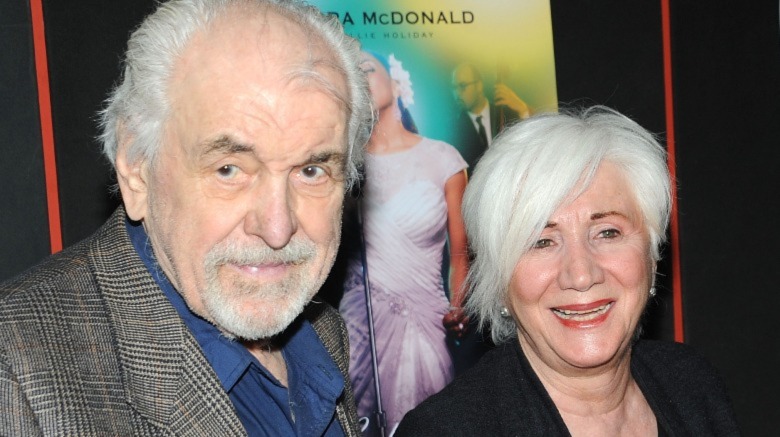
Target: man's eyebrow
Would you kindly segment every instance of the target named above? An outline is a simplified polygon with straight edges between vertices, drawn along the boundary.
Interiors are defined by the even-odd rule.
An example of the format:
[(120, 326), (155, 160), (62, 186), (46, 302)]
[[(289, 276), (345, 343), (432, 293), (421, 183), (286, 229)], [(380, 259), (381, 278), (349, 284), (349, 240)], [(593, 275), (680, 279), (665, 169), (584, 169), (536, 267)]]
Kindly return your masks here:
[(620, 212), (616, 211), (607, 211), (605, 212), (601, 212), (593, 213), (591, 216), (591, 220), (598, 220), (606, 217), (613, 216), (619, 216), (624, 218), (628, 217), (624, 214)]
[(342, 152), (330, 151), (323, 152), (317, 153), (311, 155), (308, 162), (314, 164), (331, 162), (339, 164), (344, 164), (346, 161), (346, 154)]
[(551, 229), (557, 227), (557, 223), (555, 222), (547, 222), (544, 228), (547, 229)]
[(203, 143), (201, 148), (202, 150), (202, 155), (218, 154), (254, 153), (254, 147), (249, 145), (240, 143), (227, 135), (223, 135), (213, 140), (209, 140)]

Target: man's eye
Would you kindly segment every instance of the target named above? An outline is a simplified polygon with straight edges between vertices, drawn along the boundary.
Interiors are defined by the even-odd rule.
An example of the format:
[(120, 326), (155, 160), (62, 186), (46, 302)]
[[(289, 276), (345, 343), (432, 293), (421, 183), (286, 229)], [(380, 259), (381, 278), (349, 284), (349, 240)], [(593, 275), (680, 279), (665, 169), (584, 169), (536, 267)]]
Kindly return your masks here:
[(314, 184), (327, 175), (326, 171), (322, 168), (318, 166), (313, 165), (309, 165), (302, 168), (300, 173), (304, 180)]
[(534, 249), (538, 249), (550, 247), (553, 243), (551, 239), (541, 239), (537, 241), (536, 241), (533, 246)]
[(230, 179), (234, 177), (238, 174), (239, 170), (237, 166), (230, 164), (220, 167), (217, 171), (217, 173), (220, 178), (226, 179)]

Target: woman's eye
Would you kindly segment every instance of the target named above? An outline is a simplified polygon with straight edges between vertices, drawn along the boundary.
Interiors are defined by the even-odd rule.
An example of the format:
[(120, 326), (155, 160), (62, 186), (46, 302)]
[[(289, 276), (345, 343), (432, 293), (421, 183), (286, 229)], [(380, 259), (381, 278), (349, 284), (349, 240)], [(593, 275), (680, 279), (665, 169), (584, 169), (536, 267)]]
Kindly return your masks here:
[(609, 239), (619, 237), (621, 232), (615, 229), (607, 229), (602, 231), (599, 234), (600, 237)]
[(534, 249), (538, 249), (550, 247), (553, 243), (551, 239), (541, 239), (537, 241), (536, 241), (533, 246)]
[(230, 179), (234, 177), (238, 174), (239, 170), (237, 166), (230, 164), (220, 167), (217, 171), (218, 176), (224, 179)]

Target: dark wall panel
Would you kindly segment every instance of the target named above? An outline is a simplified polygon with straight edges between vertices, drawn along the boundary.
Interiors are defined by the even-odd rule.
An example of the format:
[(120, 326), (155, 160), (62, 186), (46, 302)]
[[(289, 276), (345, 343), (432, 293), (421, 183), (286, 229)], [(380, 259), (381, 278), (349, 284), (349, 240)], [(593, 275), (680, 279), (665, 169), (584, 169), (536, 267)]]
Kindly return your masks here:
[(590, 0), (573, 2), (564, 0), (551, 0), (558, 95), (561, 104), (603, 104), (617, 109), (641, 123), (644, 127), (656, 133), (665, 132), (664, 108), (663, 56), (660, 1), (627, 2), (618, 0)]
[(55, 140), (57, 144), (63, 238), (63, 242), (66, 247), (86, 237), (102, 224), (118, 203), (117, 197), (111, 195), (109, 188), (115, 183), (109, 165), (102, 155), (99, 143), (96, 139), (98, 132), (96, 115), (103, 105), (105, 98), (120, 74), (120, 63), (130, 31), (153, 9), (153, 1), (146, 0), (109, 2), (97, 0), (82, 0), (75, 2), (44, 0), (44, 7), (50, 68)]
[(677, 138), (681, 240), (686, 339), (709, 356), (721, 371), (730, 390), (745, 436), (776, 435), (780, 422), (776, 392), (780, 385), (780, 351), (778, 347), (775, 309), (780, 306), (777, 282), (780, 259), (780, 231), (777, 224), (780, 208), (777, 192), (780, 187), (780, 42), (777, 1), (707, 3), (695, 2), (672, 2), (672, 17)]
[(0, 280), (7, 278), (25, 269), (47, 255), (50, 250), (41, 140), (37, 99), (37, 90), (29, 5), (24, 0), (0, 1), (0, 121), (0, 234)]
[[(776, 224), (780, 206), (775, 194), (780, 184), (780, 173), (775, 169), (780, 158), (780, 43), (777, 1), (753, 2), (671, 2), (672, 50), (680, 221), (680, 252), (686, 341), (708, 357), (722, 373), (745, 435), (774, 435), (780, 424), (775, 393), (780, 384), (780, 357), (770, 312), (780, 304), (774, 281), (780, 259), (780, 232)], [(584, 101), (609, 105), (623, 111), (656, 133), (665, 133), (663, 89), (660, 2), (603, 1), (568, 2), (552, 0), (559, 97), (563, 103)], [(649, 336), (671, 340), (671, 302), (667, 295), (650, 313)], [(669, 273), (668, 265), (658, 270)]]

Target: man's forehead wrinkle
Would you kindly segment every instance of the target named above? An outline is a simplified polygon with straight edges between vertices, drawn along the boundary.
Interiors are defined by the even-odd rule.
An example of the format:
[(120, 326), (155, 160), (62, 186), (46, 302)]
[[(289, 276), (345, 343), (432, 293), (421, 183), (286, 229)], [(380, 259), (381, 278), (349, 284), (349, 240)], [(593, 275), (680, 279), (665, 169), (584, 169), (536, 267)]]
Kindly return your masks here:
[(283, 99), (283, 95), (277, 95), (274, 90), (261, 89), (256, 92), (251, 94), (251, 97), (245, 98), (249, 104), (241, 104), (236, 106), (236, 111), (247, 118), (263, 125), (267, 128), (281, 129), (275, 117), (276, 113), (273, 109), (278, 108), (279, 102)]
[[(214, 59), (206, 59), (204, 53), (218, 56), (222, 63), (231, 63), (231, 58), (220, 55), (221, 50), (214, 51), (216, 47), (228, 42), (227, 38), (236, 38), (235, 29), (251, 30), (250, 40), (241, 42), (241, 45), (251, 44), (250, 52), (244, 55), (255, 57), (259, 62), (260, 74), (267, 74), (270, 81), (274, 76), (281, 75), (288, 81), (302, 78), (305, 85), (323, 90), (330, 94), (342, 104), (347, 104), (349, 100), (346, 91), (346, 83), (343, 70), (333, 50), (319, 37), (307, 31), (307, 24), (293, 19), (269, 6), (260, 9), (238, 4), (230, 8), (231, 12), (218, 18), (207, 27), (194, 36), (178, 61), (175, 70), (173, 84), (200, 69), (199, 65), (213, 63)], [(232, 65), (223, 65), (224, 69), (230, 70)], [(285, 44), (273, 43), (279, 40)]]
[[(319, 92), (323, 93), (332, 99), (340, 108), (344, 109), (348, 108), (349, 100), (344, 91), (345, 86), (341, 83), (335, 83), (315, 69), (301, 66), (303, 68), (297, 68), (293, 69), (287, 73), (285, 79), (290, 86), (299, 87), (305, 92)], [(332, 66), (333, 63), (323, 62), (318, 65)]]
[[(272, 150), (279, 152), (283, 142), (302, 147), (346, 154), (348, 130), (347, 125), (349, 105), (346, 75), (336, 54), (318, 37), (306, 31), (306, 26), (271, 11), (249, 11), (243, 15), (234, 12), (232, 16), (215, 20), (183, 53), (186, 62), (179, 63), (171, 92), (177, 102), (173, 104), (181, 114), (179, 125), (182, 135), (187, 136), (188, 123), (207, 122), (203, 132), (193, 138), (199, 144), (193, 157), (222, 154), (253, 153), (260, 158)], [(304, 101), (319, 102), (318, 106), (328, 105), (338, 117), (323, 117), (323, 112), (289, 103), (305, 95)], [(346, 155), (339, 159), (329, 158), (326, 162), (348, 162)], [(301, 164), (311, 156), (298, 155)], [(212, 107), (215, 111), (202, 111), (197, 108)], [(231, 114), (229, 123), (224, 118), (225, 114)], [(219, 127), (215, 122), (226, 124)]]
[(349, 111), (350, 101), (349, 90), (346, 80), (346, 74), (340, 64), (329, 51), (323, 52), (322, 47), (318, 50), (310, 50), (305, 58), (296, 63), (285, 75), (285, 79), (290, 85), (303, 87), (304, 90), (324, 93), (336, 103), (343, 111)]

